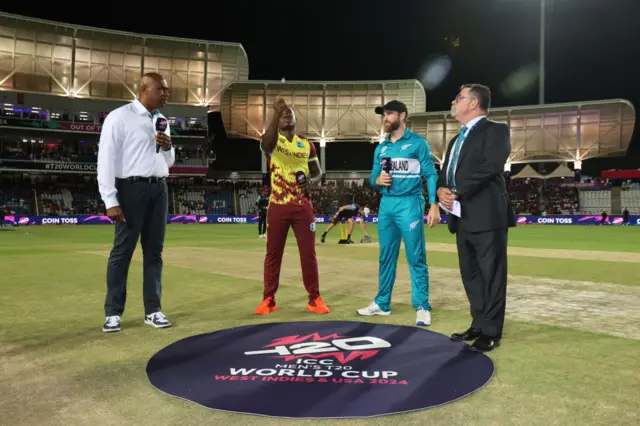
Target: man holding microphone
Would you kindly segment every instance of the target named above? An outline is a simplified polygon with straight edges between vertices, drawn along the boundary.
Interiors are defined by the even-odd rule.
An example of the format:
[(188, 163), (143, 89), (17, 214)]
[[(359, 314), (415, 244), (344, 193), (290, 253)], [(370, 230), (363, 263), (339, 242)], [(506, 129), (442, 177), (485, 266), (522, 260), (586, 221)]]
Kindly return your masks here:
[(169, 327), (170, 323), (161, 311), (161, 295), (162, 255), (168, 211), (168, 193), (166, 179), (175, 160), (175, 152), (172, 146), (169, 126), (166, 118), (156, 109), (166, 105), (169, 95), (167, 83), (159, 73), (147, 73), (140, 81), (138, 98), (132, 102), (116, 109), (109, 113), (103, 124), (99, 144), (97, 167), (97, 177), (100, 194), (105, 204), (107, 216), (115, 222), (115, 236), (107, 267), (107, 291), (105, 303), (106, 320), (103, 326), (103, 332), (120, 332), (121, 317), (124, 311), (127, 291), (126, 286), (131, 259), (140, 236), (143, 253), (143, 293), (145, 314), (144, 323), (157, 328)]
[(387, 138), (375, 149), (370, 185), (380, 191), (382, 196), (379, 212), (378, 224), (380, 251), (379, 284), (378, 294), (372, 304), (365, 308), (357, 310), (357, 314), (366, 316), (379, 315), (389, 315), (391, 310), (391, 294), (395, 282), (397, 262), (401, 240), (404, 240), (406, 255), (409, 265), (412, 282), (412, 303), (417, 312), (416, 325), (427, 326), (431, 324), (429, 297), (429, 277), (427, 263), (423, 220), (425, 207), (421, 177), (426, 178), (429, 202), (428, 225), (432, 228), (440, 219), (439, 207), (436, 202), (436, 185), (438, 177), (433, 160), (430, 146), (424, 138), (406, 129), (407, 107), (403, 103), (395, 100), (375, 109), (376, 113), (384, 116), (383, 123)]

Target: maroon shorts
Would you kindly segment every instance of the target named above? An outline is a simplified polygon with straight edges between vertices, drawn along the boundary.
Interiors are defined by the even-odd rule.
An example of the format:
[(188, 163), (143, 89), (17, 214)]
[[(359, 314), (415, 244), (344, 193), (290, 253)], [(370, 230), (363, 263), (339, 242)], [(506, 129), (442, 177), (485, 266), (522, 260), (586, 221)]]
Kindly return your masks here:
[(315, 249), (315, 217), (313, 208), (310, 203), (299, 205), (289, 205), (270, 203), (268, 208), (267, 219), (267, 250), (264, 265), (264, 298), (274, 297), (279, 285), (279, 281), (282, 258), (289, 229), (293, 228), (299, 251), (303, 282), (309, 296), (309, 302), (319, 296), (319, 288), (318, 267)]

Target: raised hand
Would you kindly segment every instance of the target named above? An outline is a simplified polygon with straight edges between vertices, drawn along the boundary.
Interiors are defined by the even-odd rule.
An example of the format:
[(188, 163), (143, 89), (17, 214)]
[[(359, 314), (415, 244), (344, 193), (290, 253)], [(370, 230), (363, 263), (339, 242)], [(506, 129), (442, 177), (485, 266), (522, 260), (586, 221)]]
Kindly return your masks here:
[(274, 102), (273, 108), (275, 113), (278, 117), (286, 110), (287, 106), (283, 98), (279, 96), (276, 96)]

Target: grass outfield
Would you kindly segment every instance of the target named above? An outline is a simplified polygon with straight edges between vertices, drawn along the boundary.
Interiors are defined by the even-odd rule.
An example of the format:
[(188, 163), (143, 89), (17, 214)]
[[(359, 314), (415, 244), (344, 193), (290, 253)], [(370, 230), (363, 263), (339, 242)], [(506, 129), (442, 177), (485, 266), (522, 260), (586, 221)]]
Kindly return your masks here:
[[(136, 252), (130, 273), (127, 307), (123, 317), (123, 332), (109, 335), (102, 332), (106, 263), (114, 228), (108, 225), (90, 226), (22, 227), (0, 234), (0, 363), (0, 411), (3, 424), (138, 425), (221, 424), (226, 421), (244, 425), (330, 423), (317, 421), (299, 422), (217, 412), (160, 393), (147, 382), (145, 367), (150, 356), (169, 344), (188, 336), (251, 323), (309, 320), (357, 320), (354, 310), (369, 304), (377, 289), (377, 244), (340, 246), (334, 243), (340, 238), (337, 228), (329, 234), (327, 244), (317, 244), (323, 294), (333, 313), (322, 317), (305, 312), (306, 295), (302, 283), (295, 241), (291, 233), (285, 255), (278, 298), (280, 309), (266, 318), (251, 314), (261, 299), (265, 240), (257, 238), (256, 225), (172, 225), (168, 227), (164, 259), (163, 309), (175, 327), (158, 331), (143, 324), (140, 248)], [(524, 225), (510, 231), (509, 284), (505, 333), (502, 347), (489, 354), (496, 366), (496, 374), (485, 388), (457, 402), (429, 410), (362, 421), (329, 421), (338, 424), (385, 424), (508, 425), (640, 424), (640, 227)], [(453, 236), (442, 226), (426, 230), (433, 310), (432, 330), (448, 335), (469, 325), (468, 305), (459, 276)], [(410, 279), (402, 251), (391, 317), (375, 317), (370, 321), (412, 325), (416, 315), (411, 307)], [(362, 232), (356, 227), (353, 240), (359, 240)], [(375, 227), (368, 226), (376, 242)], [(319, 235), (327, 225), (318, 225)]]

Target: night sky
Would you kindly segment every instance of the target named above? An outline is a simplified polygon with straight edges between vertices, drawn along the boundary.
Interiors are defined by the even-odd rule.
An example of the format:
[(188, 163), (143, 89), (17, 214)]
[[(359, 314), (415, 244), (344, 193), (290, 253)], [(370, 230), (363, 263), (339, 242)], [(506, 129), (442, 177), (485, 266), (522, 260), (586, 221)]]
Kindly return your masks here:
[[(83, 8), (65, 7), (65, 2), (34, 7), (34, 3), (2, 3), (5, 12), (77, 24), (153, 34), (242, 43), (249, 56), (249, 79), (325, 80), (352, 80), (423, 79), (423, 67), (432, 57), (449, 55), (452, 62), (451, 70), (440, 84), (427, 91), (427, 111), (447, 110), (461, 83), (478, 82), (489, 85), (493, 92), (493, 107), (538, 104), (538, 81), (540, 2), (536, 0), (368, 0), (364, 1), (346, 0), (251, 2), (235, 0), (205, 2), (172, 2), (169, 8), (148, 2), (146, 7)], [(624, 98), (640, 109), (640, 87), (636, 65), (640, 62), (640, 0), (552, 0), (547, 8), (545, 103)], [(517, 90), (503, 91), (501, 86), (514, 72), (525, 69), (536, 71), (529, 82)], [(640, 138), (636, 130), (627, 159), (616, 162), (618, 167), (640, 167)], [(450, 42), (458, 38), (459, 46)]]

